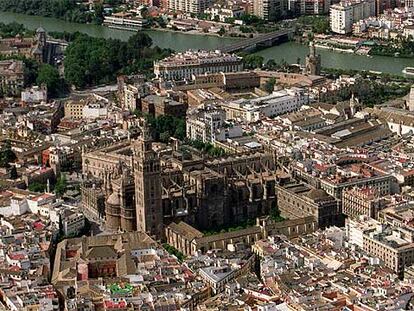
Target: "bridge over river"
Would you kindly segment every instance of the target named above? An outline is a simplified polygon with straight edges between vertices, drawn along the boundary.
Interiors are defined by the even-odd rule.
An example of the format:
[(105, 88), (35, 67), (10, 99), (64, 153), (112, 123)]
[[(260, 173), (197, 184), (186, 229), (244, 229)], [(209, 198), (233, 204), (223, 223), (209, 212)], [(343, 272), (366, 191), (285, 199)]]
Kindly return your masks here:
[(294, 33), (293, 29), (287, 29), (267, 33), (251, 38), (243, 40), (224, 46), (220, 51), (227, 53), (233, 53), (243, 51), (249, 51), (254, 50), (259, 48), (270, 47), (281, 41), (285, 41)]

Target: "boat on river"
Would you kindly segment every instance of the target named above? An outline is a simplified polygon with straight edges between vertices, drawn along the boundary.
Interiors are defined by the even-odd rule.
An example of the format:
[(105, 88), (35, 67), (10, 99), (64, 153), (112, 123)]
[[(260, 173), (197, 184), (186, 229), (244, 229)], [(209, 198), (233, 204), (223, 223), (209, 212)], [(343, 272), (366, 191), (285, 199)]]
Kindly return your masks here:
[(414, 67), (405, 67), (402, 71), (402, 72), (405, 76), (414, 77)]

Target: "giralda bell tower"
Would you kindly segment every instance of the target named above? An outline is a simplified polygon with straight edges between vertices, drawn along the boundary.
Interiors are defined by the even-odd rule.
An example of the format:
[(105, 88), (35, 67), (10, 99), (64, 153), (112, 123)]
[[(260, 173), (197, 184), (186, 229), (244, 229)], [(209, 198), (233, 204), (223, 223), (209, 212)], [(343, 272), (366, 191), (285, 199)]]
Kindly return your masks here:
[(145, 232), (161, 240), (163, 233), (162, 192), (160, 170), (160, 161), (158, 155), (152, 148), (152, 141), (148, 125), (143, 120), (142, 132), (141, 136), (133, 143), (134, 163), (135, 192), (136, 210), (137, 230)]

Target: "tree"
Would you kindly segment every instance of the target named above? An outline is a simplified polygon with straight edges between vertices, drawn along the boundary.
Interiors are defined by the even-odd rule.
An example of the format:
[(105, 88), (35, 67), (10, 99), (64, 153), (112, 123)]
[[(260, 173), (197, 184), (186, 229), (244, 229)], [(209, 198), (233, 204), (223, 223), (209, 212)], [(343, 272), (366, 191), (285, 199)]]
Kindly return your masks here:
[(12, 0), (14, 1), (6, 0), (0, 0), (0, 10), (26, 14), (58, 18), (74, 22), (81, 22), (79, 23), (91, 22), (92, 15), (83, 4), (76, 0)]
[(147, 18), (149, 13), (149, 11), (147, 7), (143, 7), (140, 11), (140, 14), (142, 18)]
[(95, 21), (96, 24), (102, 24), (104, 20), (104, 8), (102, 3), (98, 3), (94, 5), (95, 17), (94, 21)]
[(270, 59), (266, 62), (265, 67), (266, 69), (270, 70), (274, 70), (278, 69), (278, 65), (274, 59)]
[(155, 47), (151, 48), (152, 44), (152, 40), (146, 33), (135, 33), (126, 43), (116, 39), (93, 38), (84, 34), (77, 35), (74, 40), (70, 43), (65, 52), (65, 77), (68, 83), (80, 88), (93, 85), (111, 83), (115, 81), (118, 74), (130, 74), (138, 72), (150, 74), (155, 60), (168, 56), (172, 51)]
[(276, 79), (273, 77), (269, 79), (268, 79), (264, 85), (264, 90), (269, 93), (272, 93), (274, 91), (274, 87), (276, 83)]
[(277, 204), (273, 204), (272, 208), (271, 206), (270, 215), (271, 219), (273, 219), (275, 221), (282, 221), (285, 219), (281, 216), (280, 211), (276, 205)]
[(244, 57), (243, 56), (243, 60), (245, 68), (250, 69), (262, 68), (264, 59), (262, 56), (251, 54), (249, 54)]
[(42, 64), (39, 69), (38, 74), (36, 81), (38, 85), (44, 84), (47, 86), (48, 92), (51, 96), (55, 96), (61, 93), (61, 81), (60, 76), (58, 70), (54, 67), (48, 64)]
[(223, 26), (222, 26), (218, 32), (219, 35), (222, 36), (224, 35), (226, 31), (225, 30)]
[(0, 151), (0, 167), (9, 167), (9, 163), (15, 161), (17, 158), (14, 152), (12, 151), (10, 142), (8, 140), (4, 145), (2, 149)]
[(10, 179), (13, 179), (14, 180), (18, 178), (18, 176), (17, 169), (15, 165), (11, 166), (9, 173)]
[(30, 34), (30, 31), (27, 30), (24, 26), (24, 25), (16, 23), (17, 22), (13, 22), (8, 24), (0, 23), (0, 37), (5, 38), (12, 38), (17, 36), (18, 35), (23, 35)]
[(28, 191), (37, 192), (44, 192), (46, 189), (46, 185), (38, 182), (34, 182), (30, 183), (28, 189), (30, 190)]
[(61, 196), (66, 192), (67, 187), (67, 183), (66, 176), (63, 174), (62, 174), (56, 183), (54, 191), (55, 191), (56, 195)]

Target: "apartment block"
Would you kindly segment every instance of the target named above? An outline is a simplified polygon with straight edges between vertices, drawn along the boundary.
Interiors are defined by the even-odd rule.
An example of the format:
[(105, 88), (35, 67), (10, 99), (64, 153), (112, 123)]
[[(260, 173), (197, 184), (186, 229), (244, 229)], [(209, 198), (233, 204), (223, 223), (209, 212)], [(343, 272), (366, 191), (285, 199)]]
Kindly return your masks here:
[(281, 15), (283, 11), (283, 2), (280, 0), (254, 0), (253, 3), (253, 14), (265, 20), (274, 21), (272, 20), (277, 20)]
[(351, 33), (353, 24), (358, 21), (375, 15), (375, 0), (363, 0), (365, 1), (351, 2), (341, 2), (338, 4), (330, 6), (330, 24), (332, 32), (340, 34), (344, 34)]
[(167, 1), (168, 7), (168, 9), (172, 11), (177, 11), (185, 13), (191, 13), (196, 14), (203, 13), (205, 10), (213, 5), (213, 1), (211, 0), (169, 0)]

